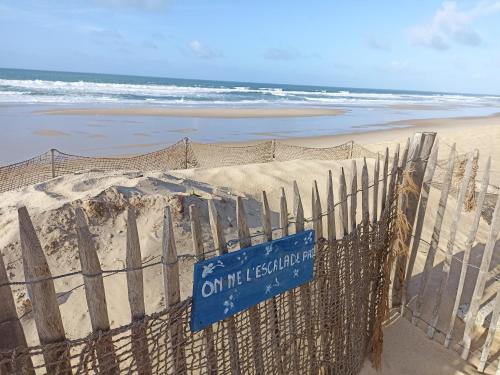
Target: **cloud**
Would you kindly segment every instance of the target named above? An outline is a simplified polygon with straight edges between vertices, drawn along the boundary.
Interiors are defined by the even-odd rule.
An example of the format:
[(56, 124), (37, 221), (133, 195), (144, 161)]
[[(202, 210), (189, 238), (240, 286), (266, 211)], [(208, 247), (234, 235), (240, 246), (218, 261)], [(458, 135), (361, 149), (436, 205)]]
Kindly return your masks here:
[(482, 44), (482, 39), (480, 35), (474, 28), (474, 22), (480, 18), (500, 11), (500, 1), (488, 2), (479, 2), (475, 7), (468, 9), (460, 9), (456, 2), (448, 1), (443, 3), (434, 15), (431, 21), (414, 27), (410, 31), (410, 37), (413, 43), (438, 50), (445, 50), (450, 48), (453, 43), (474, 47)]
[(367, 42), (369, 47), (376, 50), (387, 51), (391, 49), (389, 44), (388, 46), (388, 44), (373, 37), (370, 37)]
[(223, 56), (222, 52), (218, 50), (210, 48), (198, 40), (193, 40), (189, 42), (188, 46), (192, 54), (199, 58), (207, 59), (211, 59), (221, 57)]

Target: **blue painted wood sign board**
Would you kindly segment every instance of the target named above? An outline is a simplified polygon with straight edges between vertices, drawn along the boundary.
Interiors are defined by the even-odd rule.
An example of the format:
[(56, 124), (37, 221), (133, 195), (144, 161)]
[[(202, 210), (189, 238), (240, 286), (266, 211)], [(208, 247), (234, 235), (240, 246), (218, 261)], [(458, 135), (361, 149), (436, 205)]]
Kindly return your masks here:
[(192, 304), (191, 329), (195, 332), (255, 305), (270, 298), (309, 281), (313, 278), (314, 250), (314, 230), (309, 230), (269, 242), (253, 246), (196, 263), (194, 267), (193, 298)]

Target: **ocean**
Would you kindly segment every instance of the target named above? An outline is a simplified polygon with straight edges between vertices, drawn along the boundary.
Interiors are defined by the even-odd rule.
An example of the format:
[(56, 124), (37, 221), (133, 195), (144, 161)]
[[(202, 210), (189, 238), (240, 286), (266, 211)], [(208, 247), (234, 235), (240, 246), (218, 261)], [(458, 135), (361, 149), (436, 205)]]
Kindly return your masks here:
[(366, 106), (416, 105), (435, 106), (460, 106), (475, 107), (500, 105), (500, 96), (394, 90), (278, 84), (198, 80), (85, 73), (57, 72), (32, 70), (0, 69), (0, 103), (46, 104), (97, 105), (183, 106), (316, 106), (352, 107)]
[[(356, 88), (197, 80), (100, 74), (8, 69), (0, 69), (0, 165), (15, 163), (54, 148), (72, 154), (105, 156), (144, 153), (160, 149), (187, 136), (194, 141), (207, 143), (322, 136), (381, 129), (389, 123), (404, 120), (408, 122), (414, 119), (473, 116), (486, 116), (500, 111), (500, 96)], [(344, 113), (336, 116), (244, 118), (171, 117), (131, 115), (51, 115), (43, 112), (52, 109), (127, 107), (252, 107), (257, 108), (296, 107), (314, 107), (343, 109)]]

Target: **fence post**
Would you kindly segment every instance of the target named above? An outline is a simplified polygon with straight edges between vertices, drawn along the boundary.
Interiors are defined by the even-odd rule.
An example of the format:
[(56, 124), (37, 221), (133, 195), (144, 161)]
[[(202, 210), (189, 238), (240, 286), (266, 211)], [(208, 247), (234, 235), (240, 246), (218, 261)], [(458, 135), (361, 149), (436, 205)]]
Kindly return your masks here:
[(104, 373), (118, 373), (119, 370), (111, 336), (106, 336), (105, 332), (109, 331), (110, 327), (108, 315), (101, 267), (92, 238), (90, 233), (85, 215), (82, 208), (78, 207), (75, 211), (76, 226), (78, 241), (78, 246), (80, 262), (85, 286), (85, 292), (90, 319), (93, 332), (98, 333), (104, 333), (104, 335), (97, 345), (96, 349), (100, 371)]
[[(191, 230), (193, 242), (193, 246), (195, 251), (197, 262), (205, 260), (204, 248), (203, 244), (202, 231), (199, 214), (196, 205), (193, 204), (189, 206), (189, 210), (191, 223)], [(210, 325), (203, 330), (205, 347), (207, 352), (206, 356), (207, 358), (207, 371), (209, 375), (213, 375), (217, 374), (217, 360), (214, 343), (213, 327)]]
[(343, 237), (349, 233), (348, 220), (348, 212), (347, 191), (346, 182), (344, 169), (342, 166), (339, 181), (339, 185), (340, 211), (339, 209), (340, 220), (339, 224), (341, 237)]
[(187, 169), (188, 167), (188, 154), (189, 140), (186, 136), (184, 139), (185, 151), (185, 158), (184, 169)]
[(179, 316), (171, 316), (178, 313), (174, 306), (180, 302), (180, 292), (179, 269), (176, 247), (173, 229), (172, 214), (169, 206), (166, 206), (164, 213), (162, 248), (163, 264), (163, 272), (166, 306), (172, 308), (169, 315), (170, 319), (170, 337), (172, 352), (174, 359), (174, 370), (176, 374), (185, 374), (187, 370), (186, 363), (183, 333), (183, 322)]
[[(430, 132), (425, 132), (421, 133), (416, 133), (412, 138), (406, 160), (410, 160), (415, 169), (410, 175), (417, 188), (416, 194), (409, 194), (405, 200), (405, 207), (401, 207), (406, 216), (408, 223), (411, 228), (405, 242), (405, 248), (409, 248), (411, 241), (417, 210), (424, 175), (427, 165), (427, 161), (429, 157), (436, 137), (436, 133)], [(396, 276), (393, 287), (393, 306), (401, 306), (403, 286), (406, 275), (406, 270), (408, 255), (404, 254), (397, 258), (395, 273)], [(402, 165), (403, 170), (407, 165)]]
[(51, 172), (52, 178), (54, 178), (56, 177), (55, 166), (55, 149), (52, 149), (50, 150), (51, 154)]
[[(304, 323), (307, 343), (307, 347), (309, 354), (309, 360), (310, 364), (309, 369), (311, 374), (317, 374), (316, 355), (316, 345), (313, 334), (311, 311), (311, 299), (310, 301), (311, 291), (309, 283), (306, 283), (300, 286), (301, 306), (304, 313)], [(304, 231), (304, 212), (299, 190), (296, 181), (293, 181), (294, 193), (294, 198), (295, 228), (297, 233)]]
[(378, 206), (379, 184), (379, 175), (380, 161), (380, 157), (379, 153), (377, 153), (377, 157), (375, 163), (374, 169), (373, 186), (373, 197), (372, 218), (371, 220), (374, 225), (378, 220)]
[(351, 193), (350, 218), (350, 231), (353, 232), (356, 230), (356, 226), (357, 198), (357, 166), (355, 160), (351, 160)]
[(389, 150), (387, 147), (385, 150), (383, 165), (383, 174), (382, 187), (381, 206), (381, 210), (380, 217), (382, 217), (382, 215), (385, 209), (387, 196), (388, 171), (389, 159)]
[(336, 231), (335, 212), (334, 197), (333, 186), (333, 182), (332, 171), (330, 170), (328, 171), (327, 190), (327, 235), (328, 241), (333, 242), (336, 238)]
[(137, 227), (135, 209), (131, 206), (127, 212), (127, 229), (126, 252), (126, 268), (135, 270), (126, 272), (128, 293), (128, 297), (131, 314), (132, 322), (138, 322), (138, 325), (133, 325), (131, 339), (132, 351), (137, 367), (138, 375), (148, 375), (152, 373), (146, 333), (146, 323), (139, 323), (143, 320), (145, 313), (143, 272), (141, 268), (142, 264), (140, 244)]
[[(63, 343), (66, 340), (64, 328), (58, 304), (54, 285), (49, 267), (41, 246), (28, 213), (27, 209), (23, 206), (18, 209), (20, 236), (20, 240), (23, 257), (23, 264), (26, 282), (34, 282), (27, 285), (28, 290), (33, 307), (33, 314), (41, 345), (57, 344), (53, 347), (44, 348), (43, 354), (46, 368), (48, 374), (62, 374), (66, 375), (71, 374), (71, 364), (69, 358), (69, 354)], [(56, 345), (61, 342), (61, 346)]]
[[(230, 364), (231, 374), (237, 375), (241, 374), (239, 355), (239, 346), (237, 334), (236, 324), (234, 316), (230, 316), (224, 321), (228, 328), (229, 334), (228, 340)], [(213, 199), (208, 200), (209, 219), (215, 248), (220, 255), (226, 254), (228, 251), (221, 225), (219, 216), (216, 209)]]
[(271, 142), (272, 152), (272, 159), (273, 161), (276, 160), (276, 154), (275, 156), (276, 148), (276, 140), (274, 139), (273, 138)]
[[(35, 375), (30, 354), (27, 351), (27, 344), (22, 326), (18, 318), (14, 299), (9, 285), (0, 286), (0, 301), (2, 301), (2, 306), (0, 309), (0, 352), (9, 352), (14, 350), (21, 356), (18, 358), (14, 358), (15, 363), (11, 364), (0, 365), (0, 373), (4, 374), (1, 366), (5, 366), (6, 373), (14, 373), (17, 371), (22, 374)], [(2, 254), (0, 254), (0, 284), (5, 284), (9, 282)]]

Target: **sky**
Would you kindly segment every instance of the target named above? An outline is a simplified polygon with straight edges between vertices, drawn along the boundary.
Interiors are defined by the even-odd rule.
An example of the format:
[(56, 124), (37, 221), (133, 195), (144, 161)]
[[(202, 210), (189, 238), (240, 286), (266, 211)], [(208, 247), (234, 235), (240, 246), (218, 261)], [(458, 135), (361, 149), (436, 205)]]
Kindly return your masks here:
[(69, 0), (0, 0), (0, 67), (221, 80), (357, 87), (500, 94), (500, 0), (469, 0), (447, 1), (423, 0), (392, 1), (332, 0), (301, 1), (283, 0)]

